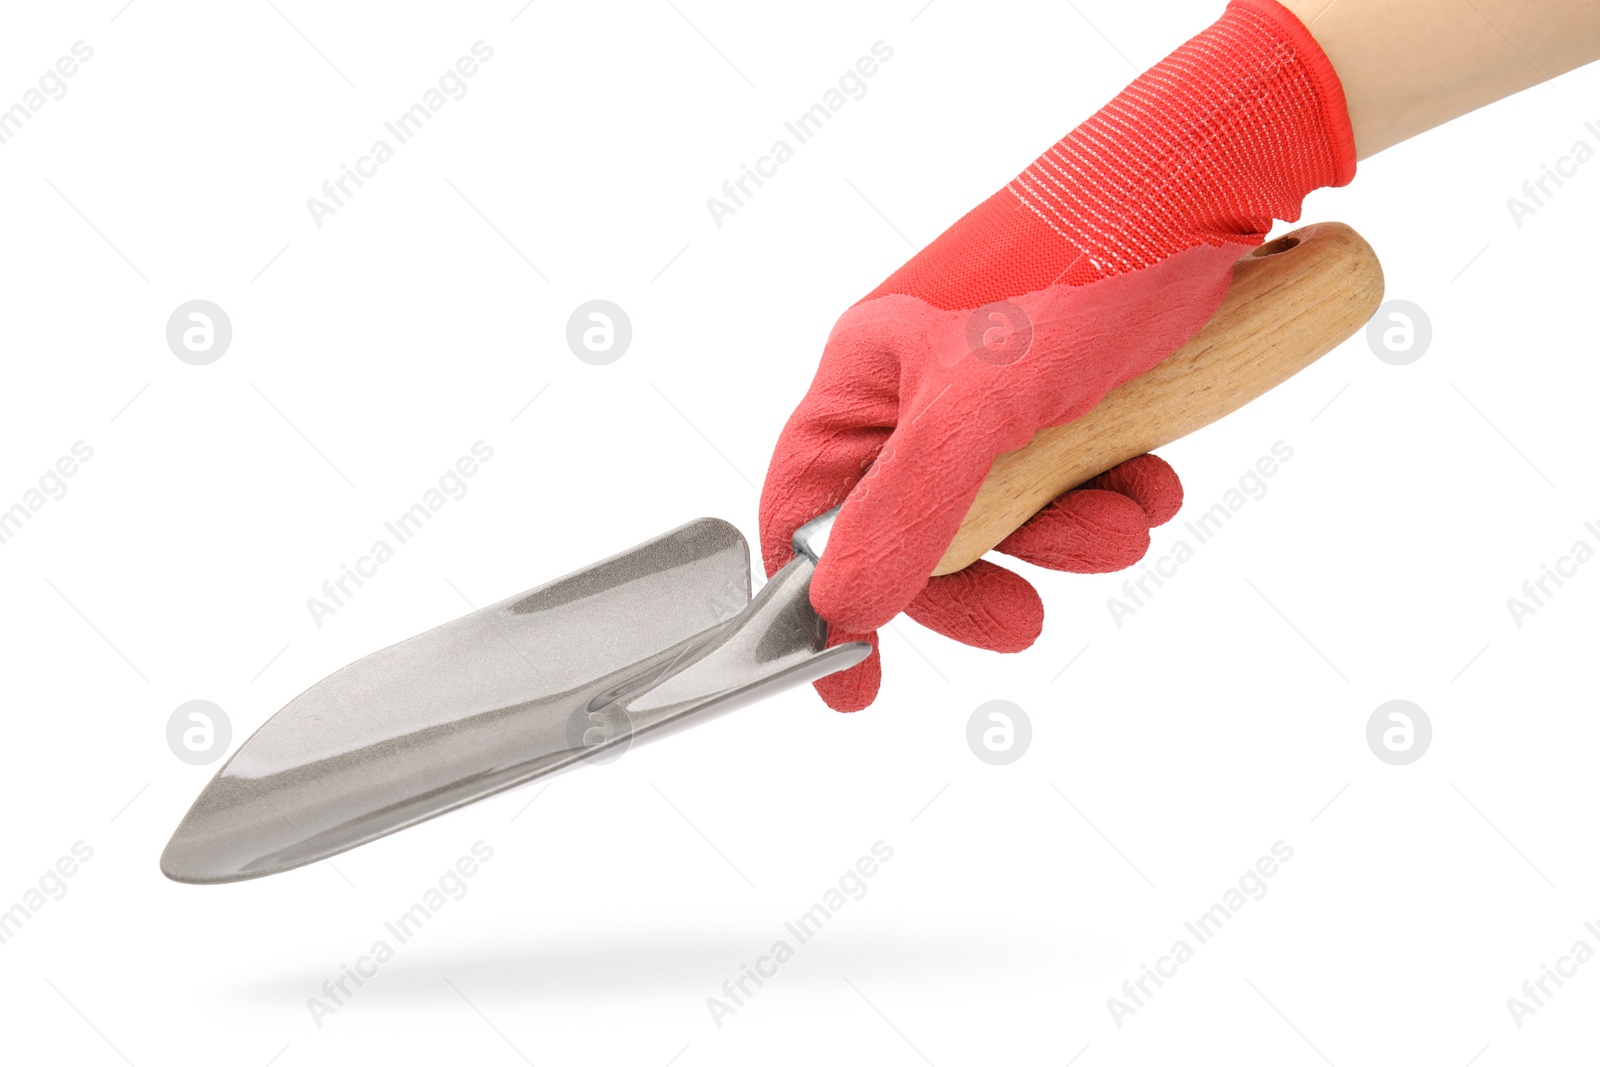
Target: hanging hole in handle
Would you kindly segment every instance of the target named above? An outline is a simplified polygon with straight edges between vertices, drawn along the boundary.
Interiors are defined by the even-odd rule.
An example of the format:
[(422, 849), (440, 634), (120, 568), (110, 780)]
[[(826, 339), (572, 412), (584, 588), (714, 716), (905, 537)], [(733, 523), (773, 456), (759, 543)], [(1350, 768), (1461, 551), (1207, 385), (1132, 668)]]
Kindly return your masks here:
[(1300, 237), (1292, 234), (1283, 236), (1262, 245), (1250, 253), (1251, 258), (1263, 258), (1279, 254), (1294, 248), (1300, 243)]

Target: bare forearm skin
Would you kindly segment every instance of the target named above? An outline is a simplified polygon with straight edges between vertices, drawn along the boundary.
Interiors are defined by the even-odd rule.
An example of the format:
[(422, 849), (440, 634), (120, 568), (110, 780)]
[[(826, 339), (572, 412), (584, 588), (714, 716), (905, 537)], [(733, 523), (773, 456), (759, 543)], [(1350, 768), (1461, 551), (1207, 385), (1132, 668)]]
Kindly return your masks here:
[(1307, 26), (1330, 59), (1343, 85), (1359, 158), (1365, 158), (1459, 116), (1600, 58), (1600, 0), (1279, 0)]

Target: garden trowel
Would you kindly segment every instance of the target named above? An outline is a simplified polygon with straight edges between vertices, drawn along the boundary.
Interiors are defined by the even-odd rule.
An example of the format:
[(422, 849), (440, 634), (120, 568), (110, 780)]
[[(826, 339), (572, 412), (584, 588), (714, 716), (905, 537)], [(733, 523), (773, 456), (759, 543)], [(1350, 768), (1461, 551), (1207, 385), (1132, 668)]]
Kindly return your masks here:
[[(721, 715), (766, 695), (855, 665), (869, 653), (863, 642), (827, 647), (827, 625), (810, 607), (808, 586), (833, 520), (829, 512), (795, 533), (796, 557), (752, 597), (748, 546), (736, 527), (719, 519), (698, 519), (620, 554), (367, 656), (315, 684), (266, 722), (227, 761), (185, 815), (160, 859), (164, 874), (183, 883), (222, 883), (277, 873), (328, 857), (456, 808), (585, 762), (608, 762), (634, 745)], [(1166, 444), (1236, 409), (1293, 375), (1362, 327), (1381, 301), (1384, 281), (1374, 253), (1359, 235), (1340, 223), (1304, 227), (1256, 249), (1238, 261), (1227, 297), (1202, 331), (1155, 369), (1107, 394), (1098, 407), (1076, 422), (1040, 431), (1026, 447), (998, 457), (936, 574), (951, 573), (976, 560), (1058, 495), (1124, 460)]]

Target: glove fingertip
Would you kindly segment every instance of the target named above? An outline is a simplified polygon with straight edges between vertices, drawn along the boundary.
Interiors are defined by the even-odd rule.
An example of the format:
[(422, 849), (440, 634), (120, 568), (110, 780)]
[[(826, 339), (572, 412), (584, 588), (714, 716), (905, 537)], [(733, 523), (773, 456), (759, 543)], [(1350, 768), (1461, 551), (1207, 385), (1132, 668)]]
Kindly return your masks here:
[(865, 709), (875, 700), (881, 686), (881, 663), (876, 634), (830, 636), (829, 646), (855, 640), (866, 640), (872, 645), (872, 651), (862, 662), (848, 669), (824, 677), (813, 682), (814, 689), (829, 708), (842, 713), (852, 713)]
[(1045, 607), (1035, 587), (1020, 575), (982, 559), (959, 572), (933, 579), (906, 609), (906, 614), (920, 625), (962, 643), (994, 652), (1018, 653), (1032, 646), (1042, 631)]
[(1165, 460), (1155, 454), (1144, 454), (1116, 466), (1093, 479), (1082, 487), (1108, 490), (1119, 493), (1133, 500), (1145, 511), (1149, 527), (1159, 526), (1173, 518), (1181, 508), (1183, 501), (1183, 488), (1176, 472)]
[(1137, 562), (1149, 548), (1150, 538), (1147, 514), (1136, 500), (1111, 490), (1085, 487), (1063, 495), (999, 544), (996, 549), (1039, 566), (1076, 573), (1103, 573), (1120, 570)]

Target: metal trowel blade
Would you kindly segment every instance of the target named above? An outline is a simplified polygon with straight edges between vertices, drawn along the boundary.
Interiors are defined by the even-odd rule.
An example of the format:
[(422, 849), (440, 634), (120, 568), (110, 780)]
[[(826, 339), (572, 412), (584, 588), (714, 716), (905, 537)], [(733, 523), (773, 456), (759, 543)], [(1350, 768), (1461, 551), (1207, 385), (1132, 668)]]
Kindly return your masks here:
[(826, 626), (811, 608), (808, 595), (813, 563), (802, 554), (751, 599), (748, 546), (737, 528), (719, 519), (700, 519), (582, 570), (369, 655), (318, 682), (274, 715), (232, 755), (190, 808), (161, 856), (161, 870), (175, 881), (204, 884), (231, 882), (284, 871), (331, 856), (448, 811), (578, 764), (613, 760), (629, 746), (717, 716), (760, 697), (855, 665), (870, 651), (864, 643), (826, 647)]

